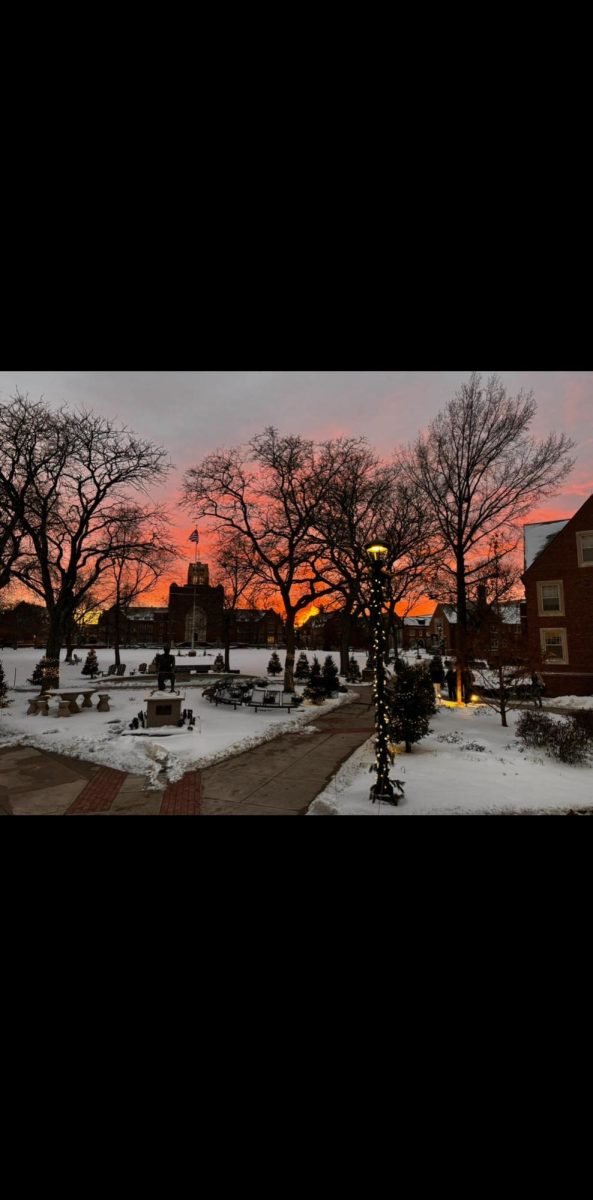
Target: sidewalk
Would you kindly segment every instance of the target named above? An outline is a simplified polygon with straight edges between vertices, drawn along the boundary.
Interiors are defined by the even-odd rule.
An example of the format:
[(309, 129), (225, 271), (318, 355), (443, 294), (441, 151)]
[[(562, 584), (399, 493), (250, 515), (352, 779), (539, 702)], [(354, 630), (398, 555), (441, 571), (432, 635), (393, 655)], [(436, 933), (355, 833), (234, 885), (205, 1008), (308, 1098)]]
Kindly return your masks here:
[(145, 778), (28, 746), (0, 748), (0, 815), (302, 815), (349, 755), (373, 734), (374, 720), (370, 686), (358, 685), (352, 701), (315, 720), (302, 731), (279, 734), (276, 738), (207, 768), (187, 772), (181, 780), (158, 790), (145, 791)]

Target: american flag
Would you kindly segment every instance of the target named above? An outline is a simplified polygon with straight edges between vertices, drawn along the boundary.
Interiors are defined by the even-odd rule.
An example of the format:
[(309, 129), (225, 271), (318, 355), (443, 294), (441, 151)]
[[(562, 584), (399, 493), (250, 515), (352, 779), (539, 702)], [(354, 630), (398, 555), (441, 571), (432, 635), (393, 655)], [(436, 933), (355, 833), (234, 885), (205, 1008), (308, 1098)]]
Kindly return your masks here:
[(199, 534), (197, 529), (194, 529), (188, 540), (191, 542), (198, 543), (199, 541)]

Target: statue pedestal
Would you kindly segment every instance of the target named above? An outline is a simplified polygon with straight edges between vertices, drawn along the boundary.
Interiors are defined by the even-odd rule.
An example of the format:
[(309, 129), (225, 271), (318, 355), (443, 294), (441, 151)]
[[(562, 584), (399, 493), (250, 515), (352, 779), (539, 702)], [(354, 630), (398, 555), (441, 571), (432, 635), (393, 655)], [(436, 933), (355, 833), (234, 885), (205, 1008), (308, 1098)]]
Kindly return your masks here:
[(156, 690), (144, 695), (144, 700), (147, 705), (146, 728), (153, 728), (170, 725), (178, 726), (181, 717), (185, 699), (185, 692), (180, 690), (174, 692)]

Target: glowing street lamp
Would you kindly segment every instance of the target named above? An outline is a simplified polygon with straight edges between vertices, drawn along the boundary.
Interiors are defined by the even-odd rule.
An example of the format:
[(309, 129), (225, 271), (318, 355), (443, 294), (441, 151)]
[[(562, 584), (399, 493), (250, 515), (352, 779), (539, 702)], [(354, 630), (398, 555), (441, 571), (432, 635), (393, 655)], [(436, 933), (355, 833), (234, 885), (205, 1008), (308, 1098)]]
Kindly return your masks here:
[(370, 608), (373, 642), (374, 675), (373, 686), (373, 695), (375, 707), (375, 744), (377, 780), (370, 790), (370, 801), (385, 801), (393, 805), (398, 804), (394, 787), (389, 778), (389, 760), (388, 743), (389, 715), (387, 709), (385, 691), (386, 686), (385, 675), (385, 633), (383, 621), (383, 586), (385, 578), (383, 567), (388, 557), (389, 549), (380, 539), (376, 539), (365, 548), (370, 559), (372, 572)]

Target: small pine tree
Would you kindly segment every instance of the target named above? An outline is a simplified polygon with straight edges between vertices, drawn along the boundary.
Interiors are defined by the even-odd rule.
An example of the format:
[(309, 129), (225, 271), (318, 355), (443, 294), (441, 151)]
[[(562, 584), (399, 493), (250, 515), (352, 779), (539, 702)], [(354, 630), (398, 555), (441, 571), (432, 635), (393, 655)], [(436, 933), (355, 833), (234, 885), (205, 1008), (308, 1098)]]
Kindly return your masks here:
[(387, 684), (387, 699), (390, 717), (389, 722), (389, 733), (394, 742), (404, 742), (406, 753), (411, 753), (412, 745), (428, 734), (430, 717), (436, 713), (435, 695), (430, 673), (425, 666), (418, 667), (401, 662), (395, 675)]
[(282, 672), (282, 667), (277, 652), (273, 651), (267, 667), (268, 674), (275, 676)]
[(86, 660), (82, 670), (83, 675), (92, 675), (98, 672), (98, 665), (96, 651), (91, 648), (88, 652)]
[(299, 680), (308, 680), (310, 675), (310, 670), (306, 653), (305, 652), (301, 652), (297, 661), (295, 672), (295, 677)]
[(213, 670), (218, 672), (224, 670), (224, 658), (220, 652), (216, 657), (213, 664)]
[(348, 670), (346, 677), (347, 682), (358, 682), (361, 678), (361, 672), (358, 663), (353, 654), (351, 654), (349, 659)]
[(2, 663), (0, 660), (0, 706), (3, 707), (7, 704), (7, 687)]
[(325, 659), (323, 669), (323, 681), (325, 693), (328, 698), (338, 692), (338, 669), (332, 657), (329, 654)]
[(46, 660), (45, 655), (35, 666), (30, 680), (31, 684), (41, 687), (45, 681), (44, 674), (45, 676)]
[(310, 670), (310, 684), (313, 686), (321, 686), (321, 665), (316, 655), (315, 654)]

